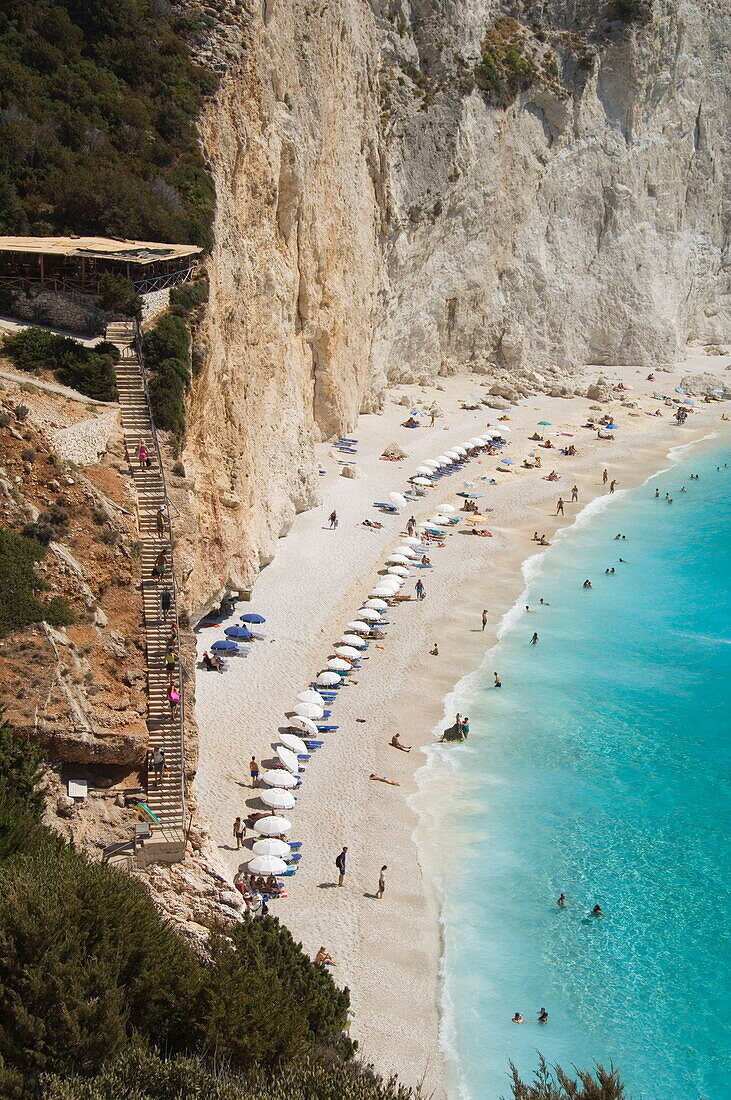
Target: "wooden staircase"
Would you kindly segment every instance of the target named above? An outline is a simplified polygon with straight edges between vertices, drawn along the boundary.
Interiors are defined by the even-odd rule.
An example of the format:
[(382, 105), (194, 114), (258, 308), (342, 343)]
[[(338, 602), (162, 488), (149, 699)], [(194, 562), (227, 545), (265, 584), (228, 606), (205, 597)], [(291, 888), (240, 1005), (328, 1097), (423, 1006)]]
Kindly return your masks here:
[[(178, 858), (183, 858), (185, 846), (184, 726), (184, 681), (178, 637), (178, 611), (171, 537), (172, 531), (164, 473), (157, 436), (153, 425), (144, 369), (139, 352), (139, 333), (133, 322), (115, 322), (108, 325), (106, 338), (120, 349), (121, 358), (116, 367), (116, 377), (127, 456), (135, 483), (141, 551), (141, 588), (146, 652), (148, 709), (147, 718), (151, 749), (162, 746), (165, 757), (164, 772), (157, 783), (151, 766), (148, 771), (147, 804), (162, 824), (153, 827), (153, 837), (165, 847), (166, 857), (180, 847)], [(170, 677), (165, 668), (166, 647), (170, 642), (174, 643), (176, 660), (172, 681), (179, 692), (181, 700), (176, 713), (172, 713), (167, 696)], [(161, 578), (153, 577), (152, 570), (161, 551), (165, 552), (165, 573)], [(146, 445), (152, 465), (139, 467), (138, 448), (142, 444)], [(161, 608), (161, 595), (165, 587), (171, 592), (171, 607), (165, 616)], [(163, 537), (157, 532), (157, 513), (162, 506), (164, 518)]]

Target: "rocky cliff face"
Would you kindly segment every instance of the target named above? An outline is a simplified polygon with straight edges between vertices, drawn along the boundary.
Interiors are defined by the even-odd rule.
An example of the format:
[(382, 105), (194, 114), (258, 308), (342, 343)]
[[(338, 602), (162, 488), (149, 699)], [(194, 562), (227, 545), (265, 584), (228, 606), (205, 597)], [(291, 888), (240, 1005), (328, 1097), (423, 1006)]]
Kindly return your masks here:
[(185, 539), (188, 601), (201, 608), (229, 581), (245, 585), (269, 558), (295, 512), (316, 500), (313, 442), (354, 426), (359, 409), (376, 409), (385, 383), (466, 368), (530, 373), (537, 381), (565, 377), (576, 364), (624, 362), (658, 365), (676, 360), (687, 340), (722, 342), (731, 338), (727, 258), (729, 81), (724, 56), (731, 32), (727, 6), (713, 0), (445, 0), (335, 0), (331, 3), (218, 0), (214, 27), (200, 35), (199, 55), (223, 71), (220, 89), (202, 121), (201, 135), (216, 179), (218, 199), (209, 311), (196, 345), (197, 367), (185, 455), (195, 521)]

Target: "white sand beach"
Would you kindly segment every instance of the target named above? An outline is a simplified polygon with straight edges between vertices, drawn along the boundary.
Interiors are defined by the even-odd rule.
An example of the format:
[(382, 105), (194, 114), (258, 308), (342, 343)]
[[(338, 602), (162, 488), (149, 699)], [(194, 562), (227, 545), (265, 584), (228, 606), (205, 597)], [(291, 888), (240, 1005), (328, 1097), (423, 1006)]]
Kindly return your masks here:
[[(354, 434), (360, 442), (354, 459), (364, 476), (353, 480), (339, 476), (342, 454), (322, 445), (322, 506), (298, 516), (273, 561), (257, 578), (250, 604), (239, 604), (230, 620), (198, 632), (199, 657), (246, 610), (265, 615), (264, 640), (251, 643), (249, 656), (230, 658), (226, 674), (197, 672), (196, 685), (201, 760), (195, 784), (200, 820), (209, 826), (221, 866), (231, 878), (250, 851), (236, 852), (232, 836), (233, 818), (263, 808), (249, 785), (248, 762), (253, 753), (264, 766), (273, 759), (278, 727), (319, 672), (370, 590), (388, 555), (400, 545), (409, 514), (422, 521), (438, 513), (438, 504), (462, 505), (456, 494), (466, 480), (477, 483), (491, 538), (465, 537), (463, 522), (449, 532), (444, 548), (429, 551), (434, 568), (414, 571), (402, 591), (412, 594), (417, 578), (425, 583), (426, 600), (411, 600), (388, 611), (387, 638), (369, 646), (362, 668), (350, 675), (333, 708), (332, 722), (339, 726), (310, 759), (292, 812), (292, 839), (302, 841), (302, 859), (296, 875), (286, 880), (289, 897), (270, 906), (312, 956), (322, 944), (335, 958), (334, 980), (350, 988), (355, 1017), (351, 1034), (382, 1073), (398, 1072), (408, 1084), (424, 1083), (441, 1096), (442, 1066), (438, 1040), (438, 968), (440, 949), (437, 904), (423, 876), (413, 836), (417, 818), (407, 802), (416, 789), (414, 774), (424, 761), (418, 747), (430, 741), (443, 713), (443, 699), (460, 677), (478, 666), (501, 619), (521, 591), (520, 563), (539, 549), (530, 538), (535, 530), (549, 538), (593, 498), (605, 492), (602, 470), (624, 490), (637, 484), (662, 465), (670, 448), (722, 429), (723, 404), (697, 404), (684, 427), (676, 427), (673, 411), (651, 395), (673, 393), (681, 378), (694, 370), (721, 373), (730, 359), (700, 356), (649, 382), (637, 367), (601, 368), (606, 377), (632, 387), (593, 415), (611, 412), (620, 427), (611, 443), (580, 427), (598, 404), (585, 398), (527, 397), (508, 413), (510, 473), (498, 473), (499, 457), (479, 457), (397, 515), (381, 515), (372, 505), (403, 489), (419, 465), (499, 422), (500, 412), (461, 410), (460, 399), (482, 392), (475, 376), (444, 379), (442, 389), (407, 386), (394, 389), (382, 415), (363, 416)], [(436, 399), (446, 414), (432, 427), (402, 428), (410, 409), (394, 402), (404, 393), (428, 403)], [(541, 450), (542, 470), (523, 469), (520, 462), (538, 445), (527, 438), (536, 431), (553, 440), (556, 450)], [(339, 890), (334, 859), (344, 844), (349, 847), (346, 885)], [(396, 441), (411, 457), (398, 463), (380, 460), (382, 448)], [(555, 515), (558, 496), (569, 502), (574, 483), (579, 489), (578, 504), (565, 504), (565, 516)], [(386, 896), (375, 899), (379, 868), (388, 865)], [(388, 746), (394, 731), (415, 750), (407, 754)], [(368, 780), (370, 772), (398, 781), (399, 787)], [(326, 517), (336, 508), (340, 526), (330, 531)], [(383, 522), (381, 531), (362, 527), (365, 517)], [(558, 448), (574, 443), (577, 456), (561, 457)], [(488, 629), (481, 631), (481, 609), (489, 609)], [(561, 476), (557, 484), (544, 479), (552, 468)], [(440, 656), (429, 655), (436, 640)]]

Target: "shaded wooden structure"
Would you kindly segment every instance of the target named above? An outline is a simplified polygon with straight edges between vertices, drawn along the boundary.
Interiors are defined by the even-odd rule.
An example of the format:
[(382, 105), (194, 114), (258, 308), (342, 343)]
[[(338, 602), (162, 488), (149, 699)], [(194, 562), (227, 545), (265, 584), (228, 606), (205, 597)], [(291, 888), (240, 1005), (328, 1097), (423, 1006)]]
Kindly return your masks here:
[(130, 280), (140, 295), (175, 286), (190, 279), (202, 252), (198, 246), (90, 237), (20, 237), (0, 236), (0, 284), (16, 289), (28, 289), (32, 286), (45, 288), (61, 293), (73, 292), (91, 295), (98, 294), (100, 276), (106, 273), (121, 275)]

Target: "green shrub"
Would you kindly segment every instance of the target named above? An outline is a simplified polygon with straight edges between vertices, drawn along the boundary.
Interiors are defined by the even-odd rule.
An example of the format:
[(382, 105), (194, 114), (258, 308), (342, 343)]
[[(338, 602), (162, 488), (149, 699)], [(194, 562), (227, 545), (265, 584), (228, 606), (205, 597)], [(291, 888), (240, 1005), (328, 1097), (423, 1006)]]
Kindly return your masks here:
[(651, 0), (613, 0), (610, 6), (609, 13), (611, 17), (627, 23), (647, 23), (652, 17), (652, 7)]
[(69, 337), (64, 337), (36, 328), (30, 327), (4, 337), (1, 349), (11, 360), (16, 368), (31, 373), (38, 373), (43, 370), (53, 370), (58, 381), (75, 389), (84, 394), (97, 400), (111, 401), (117, 398), (116, 380), (114, 366), (121, 356), (115, 345), (103, 341), (93, 348), (89, 348)]
[(570, 1076), (559, 1066), (550, 1068), (543, 1056), (539, 1054), (539, 1064), (532, 1081), (527, 1083), (522, 1080), (514, 1064), (510, 1061), (512, 1100), (627, 1100), (624, 1088), (619, 1079), (618, 1071), (614, 1069), (606, 1070), (601, 1065), (597, 1065), (594, 1072), (575, 1069), (576, 1079)]
[(209, 245), (214, 201), (213, 186), (198, 146), (195, 124), (204, 96), (215, 90), (216, 78), (194, 64), (180, 35), (185, 22), (169, 4), (140, 0), (5, 0), (0, 13), (0, 230), (4, 233), (45, 235), (75, 233)]
[(171, 289), (170, 298), (170, 304), (173, 311), (176, 315), (185, 317), (194, 309), (206, 303), (209, 297), (209, 284), (207, 279), (203, 278), (197, 280), (181, 284)]
[(313, 966), (287, 930), (273, 917), (259, 921), (246, 921), (225, 938), (221, 937), (212, 945), (212, 963), (207, 973), (203, 991), (204, 1007), (201, 1012), (203, 1049), (226, 1059), (234, 1066), (245, 1069), (259, 1063), (270, 1070), (282, 1061), (299, 1058), (315, 1043), (334, 1045), (342, 1056), (351, 1057), (354, 1048), (350, 1040), (339, 1037), (346, 1025), (349, 995), (336, 989), (324, 968)]
[(539, 73), (531, 48), (519, 23), (511, 18), (505, 17), (498, 20), (487, 32), (482, 43), (480, 60), (475, 67), (475, 83), (488, 101), (495, 106), (506, 108), (519, 93), (531, 87), (538, 80)]
[(43, 589), (44, 584), (36, 571), (36, 563), (42, 560), (46, 552), (45, 546), (35, 538), (21, 535), (9, 529), (0, 527), (0, 638), (13, 630), (42, 620), (58, 626), (67, 625), (73, 621), (73, 611), (62, 597), (56, 597), (45, 605), (36, 594)]
[(143, 338), (143, 358), (150, 375), (149, 389), (154, 421), (157, 427), (173, 432), (180, 439), (185, 431), (185, 393), (190, 380), (190, 336), (185, 322), (178, 316), (165, 314)]
[(120, 275), (111, 273), (103, 273), (99, 280), (99, 294), (95, 304), (104, 312), (139, 318), (141, 316), (142, 302), (131, 281)]
[(165, 1061), (158, 1053), (137, 1049), (107, 1065), (99, 1076), (89, 1080), (76, 1075), (69, 1078), (52, 1077), (45, 1082), (42, 1100), (286, 1100), (418, 1100), (419, 1094), (393, 1080), (385, 1082), (367, 1067), (340, 1064), (310, 1056), (279, 1069), (270, 1076), (257, 1067), (244, 1075), (218, 1063), (214, 1068), (201, 1059), (177, 1056)]

